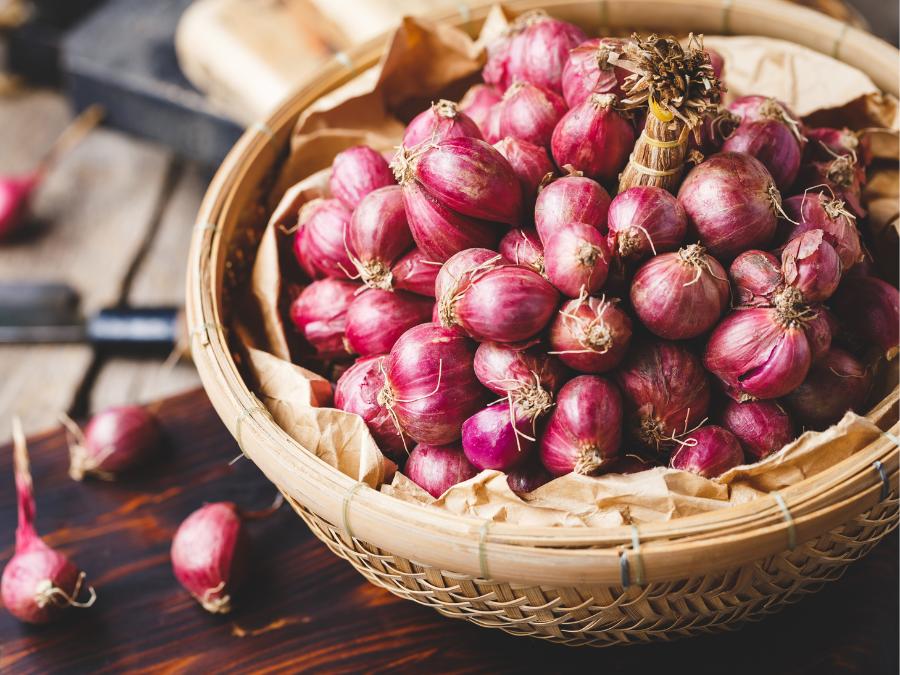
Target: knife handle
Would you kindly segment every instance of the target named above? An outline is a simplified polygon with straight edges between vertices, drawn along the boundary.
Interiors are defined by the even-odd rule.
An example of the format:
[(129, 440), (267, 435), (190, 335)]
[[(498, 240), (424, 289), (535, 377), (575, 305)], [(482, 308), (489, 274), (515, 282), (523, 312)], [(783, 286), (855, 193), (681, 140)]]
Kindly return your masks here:
[(182, 311), (175, 307), (145, 307), (141, 308), (110, 308), (102, 310), (87, 320), (86, 329), (87, 338), (96, 348), (136, 353), (170, 353), (180, 341), (184, 333), (184, 324)]

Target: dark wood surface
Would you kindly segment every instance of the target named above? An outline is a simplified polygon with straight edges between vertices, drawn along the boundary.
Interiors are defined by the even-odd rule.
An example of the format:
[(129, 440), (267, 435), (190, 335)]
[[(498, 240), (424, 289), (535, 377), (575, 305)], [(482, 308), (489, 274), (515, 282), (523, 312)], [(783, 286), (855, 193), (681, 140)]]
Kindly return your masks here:
[[(112, 483), (71, 481), (66, 474), (67, 458), (63, 434), (58, 430), (29, 439), (38, 508), (38, 529), (49, 543), (71, 555), (86, 570), (100, 597), (92, 609), (71, 611), (60, 623), (41, 627), (22, 626), (0, 609), (0, 673), (197, 672), (511, 672), (696, 673), (763, 674), (896, 673), (898, 669), (898, 540), (894, 533), (864, 560), (852, 566), (841, 581), (774, 616), (736, 632), (662, 644), (598, 650), (566, 648), (452, 620), (368, 584), (347, 563), (334, 557), (287, 507), (266, 520), (249, 524), (255, 544), (251, 575), (229, 616), (207, 615), (173, 579), (167, 552), (177, 523), (205, 501), (232, 500), (249, 509), (269, 504), (275, 490), (248, 460), (227, 464), (239, 451), (200, 390), (161, 402), (155, 409), (164, 424), (168, 451), (139, 475)], [(0, 449), (0, 566), (11, 556), (15, 517), (10, 447)]]

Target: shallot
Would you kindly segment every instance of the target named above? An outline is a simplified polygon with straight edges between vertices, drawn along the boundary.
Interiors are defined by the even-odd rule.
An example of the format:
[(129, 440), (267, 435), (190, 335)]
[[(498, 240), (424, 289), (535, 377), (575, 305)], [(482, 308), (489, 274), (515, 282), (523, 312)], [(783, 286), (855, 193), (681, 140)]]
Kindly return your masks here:
[(728, 305), (730, 294), (730, 288), (725, 271), (717, 261), (706, 253), (703, 247), (697, 244), (693, 244), (672, 253), (664, 253), (653, 257), (640, 268), (633, 278), (630, 295), (632, 307), (644, 325), (656, 335), (671, 340), (692, 338), (703, 334), (715, 325)]
[(779, 260), (772, 253), (756, 250), (748, 250), (736, 257), (729, 268), (729, 275), (734, 287), (737, 305), (742, 307), (759, 306), (769, 306), (773, 303), (775, 294), (784, 287), (784, 279)]
[(890, 361), (896, 356), (900, 347), (900, 293), (896, 287), (874, 276), (854, 276), (848, 276), (841, 285), (832, 301), (832, 307), (838, 316), (852, 332), (862, 337), (866, 342), (876, 345)]
[(863, 134), (859, 134), (847, 128), (836, 129), (838, 128), (821, 127), (808, 129), (804, 132), (808, 140), (807, 155), (810, 160), (828, 161), (840, 155), (856, 156), (859, 162), (864, 166), (868, 165), (872, 158), (869, 138)]
[(727, 393), (736, 400), (771, 399), (786, 395), (800, 385), (806, 376), (811, 362), (811, 350), (804, 329), (809, 310), (800, 307), (788, 293), (785, 298), (773, 307), (746, 308), (735, 311), (726, 317), (715, 329), (709, 339), (704, 356), (704, 364), (723, 384)]
[(553, 477), (538, 461), (530, 460), (516, 467), (507, 474), (507, 483), (512, 491), (520, 496), (532, 492), (542, 486), (551, 481)]
[(406, 476), (433, 497), (438, 498), (451, 487), (475, 476), (479, 472), (467, 459), (461, 447), (457, 445), (434, 445), (419, 443), (410, 453), (404, 468)]
[(688, 225), (687, 214), (682, 206), (667, 190), (654, 186), (635, 186), (617, 195), (609, 205), (608, 218), (608, 240), (611, 250), (624, 260), (637, 261), (661, 253), (676, 250), (686, 236)]
[(742, 123), (727, 137), (722, 146), (722, 151), (745, 153), (756, 158), (766, 167), (778, 188), (784, 190), (790, 187), (797, 177), (800, 167), (802, 155), (801, 143), (791, 127), (777, 119), (762, 119)]
[(499, 246), (499, 252), (507, 261), (533, 270), (541, 275), (545, 275), (545, 266), (544, 249), (536, 230), (515, 228), (510, 230), (501, 240)]
[(634, 126), (616, 109), (617, 99), (614, 94), (592, 94), (587, 100), (568, 111), (558, 123), (552, 134), (551, 147), (553, 158), (559, 166), (570, 165), (592, 178), (605, 181), (614, 179), (625, 165), (635, 142)]
[(305, 270), (312, 270), (316, 273), (309, 275), (315, 278), (322, 276), (343, 279), (350, 277), (354, 267), (347, 250), (346, 241), (346, 233), (352, 214), (343, 203), (335, 199), (316, 198), (308, 202), (300, 209), (296, 234), (294, 241), (294, 254)]
[(629, 426), (635, 438), (647, 447), (656, 450), (668, 449), (676, 443), (679, 437), (689, 432), (706, 418), (710, 400), (710, 387), (706, 372), (698, 358), (685, 348), (675, 343), (659, 341), (640, 344), (633, 348), (618, 372), (617, 379), (623, 393), (629, 418)]
[(334, 404), (337, 409), (359, 415), (365, 422), (373, 438), (384, 453), (393, 459), (399, 459), (405, 456), (404, 444), (390, 413), (379, 401), (379, 394), (384, 386), (384, 354), (359, 359), (341, 375), (335, 386), (334, 395)]
[(815, 229), (806, 232), (791, 240), (785, 247), (782, 253), (782, 271), (786, 283), (795, 288), (801, 293), (804, 302), (821, 302), (827, 300), (837, 288), (841, 279), (842, 268), (839, 256), (833, 247), (825, 240), (823, 230)]
[(414, 244), (407, 221), (401, 187), (391, 186), (373, 190), (361, 200), (353, 213), (346, 230), (346, 246), (351, 260), (362, 282), (367, 286), (374, 289), (390, 290), (393, 286), (392, 264)]
[(579, 297), (582, 292), (593, 293), (602, 287), (607, 278), (611, 256), (606, 240), (596, 228), (584, 223), (572, 223), (565, 227), (558, 229), (546, 240), (544, 248), (544, 264), (547, 277), (554, 286), (565, 295), (571, 297)]
[(549, 333), (550, 353), (555, 355), (566, 365), (581, 372), (602, 373), (615, 368), (625, 356), (632, 336), (632, 324), (627, 315), (616, 305), (617, 301), (583, 295), (563, 304), (552, 324)]
[(400, 433), (418, 442), (439, 445), (454, 442), (460, 437), (462, 423), (484, 405), (485, 393), (474, 374), (473, 362), (476, 345), (459, 330), (432, 324), (424, 324), (411, 328), (396, 341), (386, 360), (384, 386), (378, 396), (378, 401), (391, 415)]
[(69, 476), (80, 482), (87, 474), (106, 480), (113, 480), (117, 474), (135, 467), (150, 457), (160, 446), (161, 434), (157, 419), (142, 406), (126, 405), (106, 409), (93, 416), (83, 431), (66, 415), (62, 419), (70, 435), (69, 443), (70, 459)]
[(679, 189), (678, 197), (703, 245), (716, 257), (723, 260), (730, 260), (745, 250), (763, 247), (772, 240), (776, 229), (776, 215), (781, 207), (781, 197), (769, 173), (757, 159), (742, 153), (721, 153), (711, 157), (690, 171)]
[(460, 110), (458, 105), (452, 101), (441, 99), (413, 119), (406, 128), (403, 138), (402, 143), (405, 148), (412, 148), (424, 142), (435, 142), (450, 138), (467, 136), (481, 139), (482, 135), (478, 124), (464, 112)]
[(502, 99), (502, 95), (494, 86), (487, 84), (474, 84), (459, 101), (458, 108), (476, 123), (481, 131), (483, 137), (487, 140), (486, 127), (489, 111)]
[(466, 457), (472, 465), (481, 470), (485, 469), (507, 471), (519, 465), (531, 455), (536, 442), (534, 424), (527, 416), (515, 406), (500, 403), (487, 406), (470, 417), (462, 424), (462, 444)]
[(233, 502), (215, 502), (206, 504), (189, 515), (179, 526), (172, 540), (170, 555), (175, 576), (181, 585), (190, 592), (206, 611), (215, 614), (230, 613), (232, 606), (232, 595), (246, 576), (250, 544), (238, 507)]
[(374, 289), (364, 292), (356, 297), (349, 305), (346, 312), (345, 340), (352, 351), (363, 356), (368, 356), (387, 353), (399, 337), (411, 327), (430, 321), (434, 302), (431, 299), (401, 291), (389, 291)]
[(441, 265), (434, 261), (429, 260), (425, 254), (418, 248), (414, 248), (398, 260), (394, 265), (391, 273), (394, 288), (430, 297), (435, 297), (435, 281)]
[(314, 282), (304, 289), (290, 306), (290, 318), (296, 327), (322, 358), (331, 359), (346, 357), (349, 352), (345, 339), (347, 309), (362, 287), (352, 282), (332, 279), (325, 279)]
[(862, 191), (866, 181), (865, 169), (860, 165), (855, 155), (842, 155), (830, 161), (813, 161), (803, 166), (797, 180), (796, 186), (809, 191), (828, 191), (830, 195), (844, 202), (852, 214), (861, 218), (866, 216), (867, 212), (863, 205)]
[(580, 375), (567, 382), (559, 392), (556, 407), (552, 413), (542, 436), (540, 446), (540, 460), (550, 473), (557, 476), (573, 472), (585, 475), (596, 473), (619, 454), (622, 438), (622, 399), (617, 387), (609, 380), (601, 376)]
[(602, 232), (606, 232), (607, 216), (610, 206), (610, 196), (600, 184), (576, 171), (570, 170), (567, 176), (554, 180), (540, 190), (535, 205), (534, 219), (536, 228), (541, 240), (545, 243), (554, 232), (574, 222), (584, 223), (595, 227)]
[(860, 411), (865, 403), (872, 386), (872, 373), (863, 363), (847, 352), (837, 348), (832, 348), (816, 363), (812, 365), (804, 382), (788, 395), (784, 400), (796, 419), (806, 427), (816, 430), (823, 429), (838, 421), (849, 410)]
[(333, 160), (331, 174), (329, 180), (329, 188), (332, 196), (338, 199), (351, 211), (356, 208), (364, 197), (375, 190), (396, 183), (387, 161), (379, 153), (370, 147), (361, 145), (352, 147), (337, 154)]
[(722, 426), (733, 434), (739, 441), (746, 455), (753, 461), (758, 461), (779, 450), (795, 438), (795, 434), (792, 421), (789, 415), (776, 401), (750, 401), (742, 403), (728, 400), (721, 414)]
[(508, 160), (519, 180), (524, 201), (529, 206), (534, 203), (539, 187), (548, 175), (552, 175), (554, 171), (553, 164), (544, 148), (525, 141), (510, 137), (506, 137), (493, 144), (495, 148)]
[(519, 81), (511, 85), (504, 93), (499, 112), (499, 131), (503, 136), (515, 138), (548, 149), (555, 126), (566, 112), (567, 108), (564, 99), (554, 92), (527, 82)]
[(692, 432), (684, 439), (676, 452), (672, 455), (670, 463), (672, 468), (687, 471), (708, 478), (714, 478), (743, 463), (743, 450), (737, 438), (730, 431), (715, 425), (706, 425)]
[(0, 582), (0, 596), (6, 609), (20, 621), (35, 624), (43, 624), (56, 620), (67, 607), (88, 608), (97, 600), (93, 587), (87, 586), (88, 598), (82, 601), (78, 599), (84, 584), (85, 576), (68, 557), (48, 546), (37, 533), (34, 526), (36, 511), (28, 453), (20, 422), (16, 417), (13, 421), (13, 453), (18, 514), (18, 521), (14, 554), (4, 568)]
[(591, 95), (609, 93), (622, 97), (621, 83), (631, 74), (622, 68), (613, 66), (610, 62), (610, 55), (614, 53), (622, 53), (627, 41), (619, 38), (604, 37), (588, 40), (570, 51), (562, 73), (561, 79), (563, 96), (568, 107), (572, 108), (580, 104)]
[(825, 233), (825, 238), (836, 250), (840, 258), (845, 273), (862, 260), (862, 249), (859, 231), (856, 225), (856, 218), (841, 200), (829, 196), (823, 193), (807, 191), (803, 194), (794, 196), (784, 201), (783, 206), (785, 213), (791, 222), (791, 228), (782, 241), (788, 241), (810, 230), (819, 229)]

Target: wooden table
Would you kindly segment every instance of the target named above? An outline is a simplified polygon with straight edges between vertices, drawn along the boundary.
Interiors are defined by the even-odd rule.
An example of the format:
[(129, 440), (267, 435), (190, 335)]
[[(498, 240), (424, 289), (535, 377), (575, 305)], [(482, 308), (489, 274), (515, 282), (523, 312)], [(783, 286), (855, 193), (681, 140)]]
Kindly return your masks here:
[[(0, 243), (0, 282), (15, 280), (64, 281), (79, 289), (86, 312), (123, 302), (139, 305), (182, 305), (187, 252), (195, 215), (210, 175), (198, 167), (176, 159), (168, 149), (101, 128), (93, 133), (49, 175), (33, 206), (35, 223), (14, 241)], [(198, 379), (192, 365), (186, 362), (162, 371), (162, 360), (100, 359), (88, 345), (0, 346), (0, 440), (8, 440), (12, 413), (21, 415), (28, 433), (52, 427), (61, 411), (82, 415), (113, 404), (135, 401), (144, 402), (196, 386)], [(17, 174), (33, 167), (71, 116), (61, 95), (48, 91), (28, 91), (0, 99), (0, 174)]]
[[(85, 568), (98, 593), (97, 603), (89, 610), (72, 610), (61, 623), (42, 627), (23, 626), (0, 609), (0, 673), (97, 673), (127, 670), (174, 673), (247, 672), (466, 672), (471, 673), (560, 672), (640, 675), (644, 673), (814, 674), (851, 673), (873, 675), (898, 671), (898, 538), (892, 535), (863, 560), (851, 566), (842, 580), (776, 615), (735, 632), (669, 643), (597, 650), (567, 648), (451, 620), (369, 584), (345, 562), (333, 556), (286, 506), (270, 519), (250, 524), (255, 548), (251, 575), (230, 616), (209, 616), (176, 584), (167, 555), (173, 531), (184, 517), (205, 501), (230, 500), (253, 509), (271, 501), (274, 489), (248, 460), (227, 464), (239, 451), (200, 391), (164, 401), (155, 408), (167, 433), (167, 453), (138, 477), (114, 483), (71, 481), (67, 476), (64, 438), (58, 430), (30, 439), (38, 511), (37, 526), (50, 544), (67, 552)], [(10, 558), (15, 515), (10, 447), (0, 449), (0, 567)]]

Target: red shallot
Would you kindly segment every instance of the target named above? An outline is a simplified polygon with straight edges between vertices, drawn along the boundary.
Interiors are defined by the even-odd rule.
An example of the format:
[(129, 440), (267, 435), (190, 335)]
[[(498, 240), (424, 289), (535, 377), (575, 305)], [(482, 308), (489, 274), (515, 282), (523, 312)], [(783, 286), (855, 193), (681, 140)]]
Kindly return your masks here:
[(748, 250), (736, 257), (729, 268), (729, 276), (733, 284), (736, 298), (736, 304), (741, 307), (762, 306), (771, 306), (774, 301), (774, 295), (784, 287), (784, 279), (779, 260), (772, 253), (756, 250)]
[(840, 257), (844, 273), (862, 260), (862, 249), (859, 231), (856, 224), (856, 218), (846, 207), (843, 201), (819, 192), (807, 191), (803, 194), (794, 196), (784, 201), (783, 206), (785, 213), (790, 220), (790, 230), (781, 241), (788, 241), (810, 230), (817, 229), (824, 231), (826, 240), (834, 247)]
[(352, 282), (332, 279), (325, 279), (314, 282), (304, 289), (290, 306), (290, 318), (296, 327), (322, 358), (331, 359), (346, 357), (349, 353), (345, 342), (346, 316), (348, 307), (362, 287)]
[(721, 414), (722, 426), (733, 434), (739, 441), (745, 453), (751, 461), (758, 461), (779, 450), (795, 438), (793, 424), (789, 415), (776, 401), (750, 401), (742, 403), (728, 400)]
[(592, 178), (604, 181), (613, 180), (624, 167), (635, 142), (634, 126), (615, 107), (618, 99), (612, 94), (592, 94), (589, 98), (566, 113), (553, 131), (551, 145), (553, 158), (560, 167), (570, 165)]
[(555, 355), (566, 365), (581, 372), (600, 373), (608, 371), (616, 367), (626, 354), (632, 336), (632, 325), (628, 315), (616, 306), (617, 301), (583, 295), (563, 304), (552, 324), (549, 333), (550, 353)]
[(508, 160), (519, 180), (524, 201), (529, 206), (534, 203), (539, 187), (548, 174), (552, 175), (555, 169), (553, 164), (544, 148), (525, 141), (510, 137), (506, 137), (493, 144), (495, 148)]
[(789, 293), (784, 293), (784, 299), (771, 308), (748, 308), (734, 311), (719, 324), (711, 335), (705, 351), (704, 362), (706, 368), (721, 380), (729, 396), (740, 401), (778, 398), (791, 392), (802, 383), (810, 367), (811, 350), (803, 327), (811, 311), (796, 303)]
[(346, 247), (346, 231), (352, 214), (343, 203), (335, 199), (316, 198), (306, 203), (300, 210), (294, 244), (294, 253), (304, 270), (316, 272), (311, 277), (315, 278), (323, 276), (339, 279), (345, 279), (351, 276), (354, 268)]
[(808, 140), (807, 153), (809, 160), (829, 161), (837, 156), (845, 155), (856, 156), (858, 160), (863, 166), (867, 166), (872, 158), (870, 142), (866, 135), (861, 135), (847, 128), (839, 129), (835, 128), (821, 127), (806, 129), (804, 133)]
[(638, 270), (633, 278), (630, 295), (632, 307), (644, 325), (655, 335), (672, 340), (692, 338), (703, 334), (715, 325), (729, 303), (730, 289), (726, 272), (718, 262), (706, 253), (704, 248), (696, 243), (674, 252), (661, 254), (653, 257)]
[(411, 149), (401, 148), (392, 164), (397, 178), (406, 191), (410, 185), (418, 185), (443, 206), (465, 216), (513, 225), (518, 223), (522, 210), (522, 195), (519, 180), (506, 158), (485, 141), (470, 137), (452, 137)]
[(404, 468), (405, 475), (435, 498), (439, 497), (450, 488), (475, 476), (479, 472), (467, 459), (461, 447), (457, 445), (434, 445), (419, 443), (410, 453)]
[(848, 410), (860, 412), (867, 399), (872, 383), (872, 373), (857, 358), (842, 350), (833, 348), (810, 368), (809, 373), (803, 383), (788, 395), (784, 400), (798, 422), (811, 429), (821, 430), (839, 421)]
[(483, 137), (487, 140), (486, 127), (489, 111), (502, 99), (502, 95), (494, 86), (487, 84), (474, 84), (465, 94), (459, 102), (458, 108), (476, 123), (480, 129)]
[(675, 445), (679, 437), (689, 432), (706, 418), (710, 400), (710, 388), (708, 379), (699, 359), (682, 346), (669, 342), (659, 341), (640, 344), (633, 348), (618, 372), (617, 379), (623, 393), (629, 417), (629, 426), (635, 438), (647, 447), (656, 450), (668, 449)]
[(714, 478), (743, 463), (743, 450), (737, 438), (730, 431), (715, 425), (706, 425), (692, 432), (684, 439), (676, 452), (672, 455), (670, 463), (672, 468), (690, 472), (708, 478)]
[(380, 153), (367, 146), (360, 145), (349, 148), (337, 154), (333, 160), (331, 174), (329, 180), (329, 188), (332, 196), (338, 199), (350, 210), (355, 209), (362, 199), (373, 191), (386, 186), (395, 185), (394, 177), (387, 162)]
[(559, 301), (559, 295), (555, 288), (539, 274), (527, 268), (510, 265), (506, 265), (471, 274), (468, 283), (454, 295), (441, 296), (441, 318), (444, 325), (458, 325), (473, 338), (479, 341), (517, 342), (529, 339), (541, 331), (547, 325), (554, 313)]
[(356, 297), (347, 308), (346, 315), (345, 339), (351, 350), (363, 356), (368, 356), (387, 353), (401, 335), (414, 326), (430, 322), (433, 305), (432, 299), (400, 291), (388, 291), (371, 288)]
[(536, 443), (534, 424), (525, 414), (512, 404), (497, 403), (484, 408), (467, 419), (462, 426), (462, 444), (466, 457), (472, 465), (481, 470), (491, 470), (508, 471), (519, 465), (531, 456)]
[(874, 276), (854, 276), (846, 278), (833, 298), (831, 307), (851, 332), (857, 334), (867, 342), (876, 345), (890, 361), (897, 355), (900, 342), (900, 293), (896, 287)]
[(657, 254), (676, 250), (686, 236), (688, 224), (687, 215), (682, 205), (665, 189), (654, 186), (635, 186), (617, 195), (610, 204), (608, 214), (608, 242), (613, 252), (624, 260), (637, 261)]
[(439, 305), (443, 307), (447, 313), (445, 318), (448, 326), (453, 323), (451, 311), (453, 298), (466, 290), (473, 279), (479, 275), (491, 269), (507, 264), (498, 253), (492, 250), (481, 248), (470, 248), (459, 252), (450, 257), (441, 267), (435, 280), (435, 295)]
[(403, 290), (430, 297), (435, 297), (435, 281), (441, 266), (438, 262), (430, 260), (420, 248), (414, 248), (395, 263), (392, 269), (392, 276), (393, 286), (397, 289)]
[(520, 496), (532, 492), (553, 479), (553, 477), (538, 461), (530, 460), (516, 467), (507, 474), (507, 483), (512, 491)]
[(797, 289), (805, 302), (821, 302), (827, 300), (834, 292), (840, 283), (842, 270), (840, 259), (834, 248), (825, 240), (823, 230), (815, 229), (806, 232), (791, 240), (785, 247), (781, 255), (783, 275), (786, 283)]
[(595, 227), (603, 233), (606, 233), (607, 217), (610, 206), (610, 197), (604, 188), (594, 180), (585, 177), (579, 172), (569, 169), (569, 175), (552, 181), (540, 190), (535, 205), (535, 226), (542, 242), (546, 242), (555, 231), (575, 222), (581, 222)]
[(543, 352), (537, 342), (513, 343), (482, 342), (477, 348), (474, 360), (474, 368), (476, 376), (483, 385), (495, 393), (505, 396), (512, 393), (515, 402), (523, 407), (531, 407), (536, 409), (538, 415), (546, 411), (552, 403), (552, 396), (560, 387), (564, 378), (563, 369), (557, 359)]
[(410, 329), (396, 341), (385, 362), (386, 374), (384, 386), (377, 401), (389, 411), (401, 433), (420, 443), (447, 444), (459, 439), (463, 422), (483, 406), (486, 394), (474, 374), (473, 362), (476, 345), (457, 328), (446, 328), (433, 324), (423, 324)]
[(812, 306), (815, 315), (808, 319), (804, 327), (809, 344), (812, 362), (815, 362), (828, 352), (831, 346), (833, 334), (835, 330), (836, 320), (827, 309), (822, 306)]
[(552, 91), (520, 80), (511, 85), (506, 91), (500, 104), (499, 121), (499, 131), (503, 136), (512, 137), (545, 148), (549, 148), (554, 129), (567, 110), (566, 104), (562, 97)]
[(802, 146), (792, 127), (776, 119), (761, 119), (740, 124), (728, 137), (722, 146), (722, 151), (745, 153), (754, 157), (762, 163), (770, 173), (778, 189), (784, 190), (790, 187), (798, 176), (802, 155)]
[(566, 383), (559, 392), (556, 406), (549, 419), (540, 442), (540, 460), (551, 474), (558, 476), (573, 472), (584, 475), (595, 473), (619, 455), (622, 438), (622, 399), (617, 387), (609, 380), (603, 377), (590, 375), (580, 375)]
[(381, 450), (392, 459), (400, 459), (406, 455), (404, 444), (389, 411), (379, 402), (379, 394), (384, 386), (384, 354), (359, 359), (341, 375), (335, 386), (334, 395), (334, 404), (337, 409), (359, 415), (365, 422), (373, 438)]
[(405, 148), (412, 148), (424, 142), (435, 142), (450, 138), (467, 136), (481, 139), (482, 135), (478, 124), (464, 112), (460, 110), (458, 105), (452, 101), (441, 99), (429, 108), (418, 115), (409, 123), (404, 134), (402, 143)]
[(578, 297), (584, 292), (588, 294), (594, 293), (602, 287), (607, 278), (611, 256), (606, 240), (596, 228), (584, 223), (572, 223), (565, 227), (558, 229), (547, 239), (544, 249), (544, 264), (547, 277), (554, 286), (565, 295), (574, 298)]
[(170, 553), (174, 574), (181, 585), (192, 594), (205, 610), (213, 614), (230, 612), (232, 605), (232, 595), (246, 576), (250, 544), (238, 507), (233, 502), (215, 502), (206, 504), (189, 515), (178, 528), (173, 538)]
[(690, 171), (679, 189), (678, 197), (703, 245), (718, 259), (729, 260), (747, 249), (764, 247), (772, 240), (776, 229), (776, 215), (781, 207), (781, 197), (769, 173), (757, 159), (742, 153), (721, 153), (711, 157)]
[(78, 599), (84, 585), (85, 573), (79, 570), (69, 558), (48, 546), (37, 533), (34, 526), (36, 511), (28, 453), (19, 418), (13, 418), (13, 453), (18, 511), (18, 521), (14, 554), (4, 568), (0, 582), (0, 596), (6, 609), (20, 621), (35, 624), (43, 624), (57, 619), (67, 607), (88, 608), (97, 600), (95, 590), (87, 585), (88, 598), (82, 601)]
[(619, 38), (605, 37), (588, 40), (570, 51), (562, 73), (562, 91), (567, 106), (571, 108), (578, 105), (595, 93), (610, 93), (622, 97), (621, 83), (631, 74), (622, 68), (613, 66), (609, 61), (611, 53), (622, 53), (627, 41)]
[(70, 458), (69, 476), (79, 481), (87, 475), (95, 476), (104, 480), (114, 480), (117, 474), (132, 468), (149, 458), (160, 447), (161, 433), (156, 418), (144, 408), (136, 405), (126, 405), (106, 409), (94, 415), (83, 431), (67, 416), (63, 416), (63, 422), (70, 434), (69, 444)]
[(526, 229), (515, 228), (510, 230), (500, 241), (499, 250), (504, 259), (510, 262), (530, 269), (545, 276), (545, 268), (544, 249), (536, 230), (530, 228)]
[(374, 289), (390, 290), (393, 286), (392, 264), (414, 244), (407, 221), (402, 192), (400, 186), (390, 186), (373, 190), (361, 200), (353, 213), (346, 230), (346, 246), (351, 260), (362, 282), (367, 286)]
[(830, 161), (814, 161), (803, 166), (796, 184), (799, 188), (811, 191), (828, 191), (829, 195), (844, 202), (854, 215), (861, 218), (866, 216), (867, 212), (863, 205), (862, 191), (866, 181), (865, 169), (860, 165), (855, 155), (842, 155)]

